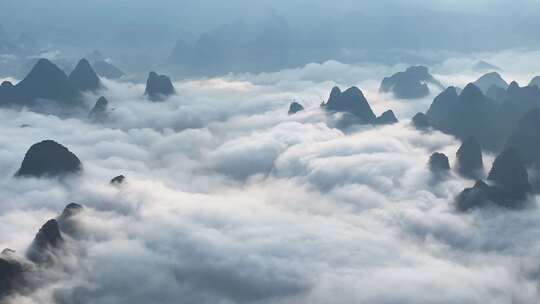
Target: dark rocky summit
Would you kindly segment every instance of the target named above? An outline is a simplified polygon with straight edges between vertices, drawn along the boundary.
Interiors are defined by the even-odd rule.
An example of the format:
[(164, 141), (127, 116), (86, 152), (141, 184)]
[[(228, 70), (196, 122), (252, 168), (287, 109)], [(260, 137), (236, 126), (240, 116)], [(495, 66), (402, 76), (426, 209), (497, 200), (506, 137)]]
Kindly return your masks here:
[(456, 198), (456, 206), (459, 211), (467, 211), (471, 209), (492, 205), (512, 209), (520, 209), (527, 206), (527, 201), (532, 191), (531, 183), (529, 183), (527, 170), (519, 158), (515, 150), (510, 148), (505, 150), (497, 157), (487, 179), (491, 182), (491, 186), (481, 181), (477, 181), (474, 187), (466, 189)]
[(492, 188), (482, 181), (478, 180), (473, 187), (464, 189), (458, 196), (456, 199), (456, 210), (463, 212), (468, 211), (476, 208), (480, 208), (486, 206), (490, 204), (495, 204), (496, 195)]
[(521, 201), (526, 199), (528, 194), (531, 192), (531, 186), (528, 180), (528, 174), (526, 169), (516, 150), (509, 148), (503, 151), (495, 160), (488, 176), (488, 180), (493, 182), (498, 189), (499, 187), (504, 198)]
[(60, 176), (71, 173), (79, 173), (82, 169), (82, 164), (75, 154), (71, 152), (65, 147), (52, 140), (46, 140), (39, 143), (32, 145), (26, 154), (20, 168), (16, 174), (17, 177), (29, 177)]
[(540, 155), (540, 107), (532, 110), (524, 116), (521, 119), (507, 140), (506, 146), (514, 148), (520, 158), (526, 165), (530, 165), (534, 162), (539, 159)]
[(503, 134), (505, 139), (510, 134), (518, 124), (521, 119), (528, 113), (533, 110), (540, 107), (540, 89), (536, 86), (520, 87), (516, 82), (512, 82), (509, 86), (504, 97), (500, 103), (500, 105), (496, 119), (496, 123), (499, 128), (504, 127), (503, 131), (507, 131)]
[(78, 214), (83, 211), (84, 207), (82, 205), (75, 203), (71, 203), (67, 205), (66, 206), (61, 214), (58, 219), (60, 221), (66, 219), (68, 219)]
[(83, 58), (79, 61), (74, 70), (70, 73), (69, 78), (75, 88), (80, 92), (85, 91), (89, 91), (94, 92), (102, 87), (101, 81), (94, 71), (90, 64), (87, 60)]
[(63, 71), (47, 59), (40, 59), (34, 66), (27, 76), (15, 86), (7, 84), (0, 87), (0, 105), (8, 105), (31, 106), (39, 100), (52, 100), (67, 105), (71, 105), (76, 104), (80, 96), (78, 91)]
[(463, 140), (471, 136), (477, 139), (483, 146), (494, 147), (500, 146), (502, 140), (497, 132), (497, 123), (496, 121), (498, 106), (494, 101), (488, 98), (473, 84), (468, 84), (458, 96), (454, 87), (449, 88), (435, 98), (426, 115), (429, 121), (433, 127), (446, 133), (451, 134)]
[(27, 107), (33, 111), (54, 114), (67, 115), (78, 113), (78, 108), (84, 107), (81, 93), (85, 91), (95, 91), (103, 87), (100, 80), (86, 59), (81, 59), (75, 68), (68, 77), (58, 66), (46, 59), (39, 59), (24, 79), (15, 85), (9, 82), (5, 82), (0, 85), (0, 106), (19, 107)]
[(429, 83), (433, 84), (442, 89), (444, 89), (443, 85), (430, 74), (428, 68), (423, 66), (412, 66), (403, 72), (399, 72), (389, 77), (384, 78), (381, 83), (379, 91), (385, 93), (392, 92), (396, 98), (409, 99), (421, 98), (429, 95), (430, 91), (427, 84)]
[(61, 234), (58, 223), (56, 219), (51, 219), (44, 224), (36, 235), (32, 244), (28, 250), (27, 254), (27, 258), (31, 261), (38, 264), (43, 263), (48, 263), (53, 261), (54, 253), (56, 249), (60, 248), (64, 241)]
[(398, 123), (398, 119), (397, 118), (392, 110), (387, 110), (380, 116), (375, 119), (374, 124), (382, 125), (386, 125)]
[(7, 296), (23, 285), (24, 277), (24, 269), (22, 264), (10, 256), (9, 252), (11, 252), (8, 248), (0, 254), (0, 303), (2, 303), (3, 298)]
[(457, 103), (458, 96), (459, 96), (455, 87), (448, 87), (448, 88), (435, 97), (430, 107), (426, 113), (426, 117), (433, 123), (441, 128), (448, 124), (449, 117), (452, 113), (456, 107)]
[(445, 154), (437, 152), (436, 152), (431, 155), (431, 156), (429, 160), (429, 167), (432, 172), (442, 172), (449, 171), (450, 167), (448, 158)]
[(67, 234), (71, 236), (76, 236), (79, 231), (80, 231), (79, 224), (76, 220), (77, 215), (83, 212), (84, 208), (82, 205), (75, 203), (69, 203), (64, 209), (60, 216), (57, 217), (57, 221), (61, 232)]
[(492, 86), (496, 86), (501, 88), (506, 89), (508, 88), (508, 84), (502, 77), (499, 73), (495, 72), (491, 72), (481, 76), (481, 77), (474, 82), (474, 83), (484, 94), (488, 92), (489, 88)]
[(118, 175), (120, 176), (117, 176), (112, 179), (111, 178), (110, 184), (113, 185), (119, 185), (124, 183), (126, 179), (127, 178), (123, 175)]
[[(463, 140), (471, 136), (476, 138), (482, 147), (496, 152), (502, 149), (512, 132), (517, 126), (523, 116), (533, 110), (540, 107), (540, 89), (536, 86), (520, 87), (516, 82), (512, 82), (504, 92), (497, 89), (498, 93), (493, 93), (493, 87), (490, 91), (491, 98), (485, 95), (473, 84), (468, 84), (459, 96), (454, 88), (449, 88), (435, 98), (426, 115), (434, 128), (455, 136)], [(524, 159), (528, 163), (530, 159)]]
[(300, 104), (297, 102), (292, 102), (290, 105), (288, 112), (289, 115), (291, 115), (304, 110), (304, 107)]
[(418, 129), (426, 129), (430, 127), (430, 125), (427, 117), (424, 113), (418, 112), (412, 119), (412, 125)]
[(164, 75), (159, 75), (154, 72), (150, 72), (147, 80), (145, 92), (144, 94), (152, 101), (158, 101), (162, 100), (171, 95), (175, 94), (175, 90), (171, 81), (170, 78)]
[(398, 121), (392, 110), (389, 110), (383, 113), (380, 117), (376, 117), (364, 95), (360, 89), (356, 87), (352, 87), (342, 92), (338, 87), (334, 87), (331, 92), (328, 101), (321, 105), (322, 108), (329, 112), (341, 113), (342, 115), (338, 124), (341, 128), (346, 128), (352, 125), (359, 124), (390, 124), (397, 123)]
[(108, 107), (108, 100), (104, 97), (103, 96), (99, 98), (94, 106), (91, 110), (89, 114), (89, 118), (92, 120), (100, 122), (104, 121), (107, 119), (108, 115), (107, 111)]
[(463, 176), (475, 179), (482, 178), (483, 172), (483, 163), (482, 150), (480, 145), (474, 137), (470, 137), (463, 141), (463, 142), (456, 154), (457, 165), (456, 163), (457, 171)]
[(334, 87), (331, 92), (328, 101), (322, 105), (323, 108), (332, 112), (343, 112), (351, 114), (358, 118), (361, 122), (366, 124), (371, 123), (375, 120), (376, 117), (371, 108), (368, 102), (359, 88), (355, 87), (352, 87), (343, 92), (338, 87)]

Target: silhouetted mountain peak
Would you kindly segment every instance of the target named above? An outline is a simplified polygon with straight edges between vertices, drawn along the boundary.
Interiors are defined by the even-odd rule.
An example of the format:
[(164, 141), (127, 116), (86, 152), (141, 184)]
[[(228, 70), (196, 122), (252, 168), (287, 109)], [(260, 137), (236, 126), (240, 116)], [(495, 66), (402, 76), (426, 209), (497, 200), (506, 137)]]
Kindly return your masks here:
[(534, 76), (536, 77), (532, 78), (529, 84), (529, 86), (536, 86), (540, 88), (540, 76)]
[(84, 207), (82, 205), (75, 203), (71, 203), (67, 205), (66, 206), (63, 211), (59, 218), (60, 219), (67, 219), (72, 217), (78, 214), (83, 211)]
[(327, 102), (322, 105), (325, 108), (330, 111), (339, 112), (344, 112), (352, 114), (361, 120), (362, 123), (372, 123), (376, 118), (361, 90), (356, 87), (352, 87), (342, 92), (338, 87), (334, 87)]
[(69, 76), (70, 80), (76, 88), (80, 91), (94, 91), (98, 90), (101, 86), (101, 82), (99, 78), (87, 60), (83, 58), (78, 63), (74, 69)]
[(429, 167), (432, 172), (442, 172), (450, 170), (449, 162), (448, 158), (445, 154), (437, 152), (436, 152), (431, 155), (431, 156), (429, 160)]
[(488, 176), (488, 180), (492, 181), (503, 188), (505, 195), (511, 198), (521, 200), (525, 199), (528, 193), (530, 193), (532, 188), (529, 182), (527, 170), (515, 149), (511, 148), (508, 148), (501, 152), (495, 160)]
[(339, 96), (342, 92), (340, 88), (336, 86), (334, 86), (331, 91), (330, 96), (329, 100), (330, 99), (335, 98)]
[(94, 120), (97, 121), (102, 121), (106, 119), (107, 117), (108, 101), (105, 97), (101, 96), (97, 101), (94, 106), (91, 110), (89, 114), (89, 118)]
[(28, 151), (27, 151), (21, 166), (15, 176), (21, 177), (32, 176), (36, 177), (49, 176), (60, 176), (69, 173), (76, 173), (82, 170), (82, 164), (75, 154), (71, 152), (65, 147), (52, 140), (46, 140), (39, 143), (32, 145)]
[(78, 91), (64, 72), (50, 61), (46, 59), (39, 59), (30, 72), (24, 79), (15, 86), (17, 95), (12, 98), (25, 103), (32, 103), (39, 99), (45, 99), (59, 102), (63, 102), (68, 105), (73, 104), (80, 96)]
[(495, 195), (492, 189), (484, 181), (478, 180), (473, 187), (464, 189), (456, 198), (456, 209), (461, 212), (468, 211), (472, 209), (482, 207), (492, 202), (495, 203), (497, 202), (493, 200)]
[(484, 95), (482, 91), (475, 84), (471, 83), (470, 83), (464, 88), (459, 96), (460, 99), (472, 100), (484, 97)]
[(127, 178), (123, 175), (118, 175), (120, 176), (117, 176), (112, 179), (111, 178), (110, 184), (113, 185), (119, 185), (124, 183), (126, 179)]
[(44, 81), (48, 82), (52, 80), (52, 79), (63, 80), (67, 82), (67, 75), (57, 66), (47, 59), (41, 57), (33, 67), (27, 76), (21, 81), (20, 85), (23, 85), (27, 83), (31, 83)]
[(392, 92), (395, 97), (399, 98), (408, 99), (421, 98), (427, 96), (430, 92), (427, 82), (428, 83), (432, 84), (443, 90), (444, 86), (431, 75), (427, 67), (423, 66), (410, 66), (405, 71), (396, 73), (389, 77), (385, 77), (382, 81), (379, 90), (381, 92)]
[(537, 160), (540, 154), (540, 108), (535, 108), (522, 117), (518, 122), (516, 127), (508, 138), (506, 145), (508, 147), (514, 148), (522, 161), (526, 164), (530, 164)]
[(40, 229), (36, 235), (32, 244), (28, 250), (27, 255), (28, 259), (36, 263), (48, 263), (53, 260), (54, 250), (60, 247), (63, 243), (63, 239), (60, 232), (59, 225), (56, 219), (51, 219), (44, 224)]
[(5, 249), (0, 256), (0, 302), (3, 301), (4, 297), (7, 296), (22, 285), (24, 279), (23, 274), (24, 270), (22, 265), (17, 261), (11, 258), (10, 254), (11, 252), (8, 253), (7, 249)]
[(3, 81), (0, 86), (0, 87), (5, 88), (11, 88), (15, 86), (11, 83), (12, 82), (5, 80), (7, 81)]
[(512, 81), (508, 87), (507, 91), (510, 92), (514, 91), (515, 90), (519, 90), (520, 88), (519, 84), (515, 81)]
[(491, 72), (481, 76), (481, 77), (474, 82), (474, 83), (482, 92), (487, 93), (488, 89), (493, 85), (506, 89), (508, 86), (508, 84), (502, 77), (498, 72)]
[(289, 115), (291, 115), (301, 111), (304, 110), (304, 107), (300, 104), (297, 102), (292, 102), (290, 105), (288, 112)]
[(419, 112), (412, 118), (412, 122), (414, 126), (418, 129), (426, 129), (430, 127), (429, 121), (427, 117), (424, 113), (420, 112)]
[(398, 123), (398, 119), (397, 118), (392, 110), (387, 110), (380, 116), (376, 118), (374, 123), (376, 124), (383, 125), (393, 124)]
[(63, 240), (60, 232), (57, 220), (51, 219), (44, 224), (40, 229), (35, 238), (35, 244), (40, 247), (48, 247), (46, 246), (54, 247), (58, 247)]
[(467, 177), (477, 178), (481, 178), (483, 167), (483, 163), (482, 150), (480, 145), (477, 140), (473, 137), (469, 137), (463, 141), (463, 142), (456, 154), (457, 164), (457, 168), (459, 173)]
[(159, 101), (175, 93), (175, 90), (170, 78), (164, 75), (159, 75), (155, 72), (151, 71), (149, 74), (146, 85), (145, 94), (147, 96), (153, 101)]

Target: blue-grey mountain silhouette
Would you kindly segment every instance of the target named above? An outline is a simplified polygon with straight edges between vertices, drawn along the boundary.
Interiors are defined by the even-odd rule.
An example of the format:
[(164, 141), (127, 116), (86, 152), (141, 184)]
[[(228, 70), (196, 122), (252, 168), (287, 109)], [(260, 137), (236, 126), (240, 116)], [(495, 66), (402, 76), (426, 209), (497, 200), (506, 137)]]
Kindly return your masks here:
[(150, 72), (147, 81), (146, 85), (145, 94), (150, 100), (154, 101), (158, 101), (162, 100), (171, 95), (175, 94), (175, 90), (170, 78), (164, 75), (159, 75), (154, 72)]
[(60, 219), (67, 219), (72, 217), (78, 214), (83, 211), (84, 207), (82, 205), (75, 203), (69, 203), (64, 209), (59, 218)]
[(121, 78), (126, 74), (116, 66), (113, 64), (105, 60), (104, 60), (93, 61), (92, 66), (97, 74), (102, 77), (110, 79), (117, 79)]
[(514, 148), (522, 161), (527, 165), (533, 164), (540, 156), (540, 108), (535, 108), (525, 115), (521, 119), (509, 137), (506, 146), (509, 147)]
[(101, 81), (87, 60), (83, 58), (78, 63), (73, 71), (69, 74), (69, 79), (77, 90), (82, 92), (85, 91), (89, 91), (94, 92), (102, 87)]
[(94, 106), (91, 110), (89, 114), (89, 118), (92, 120), (96, 121), (101, 122), (106, 120), (108, 116), (107, 109), (108, 111), (108, 101), (105, 97), (101, 96), (97, 101)]
[(56, 142), (51, 140), (46, 140), (32, 145), (28, 151), (27, 151), (21, 166), (16, 175), (18, 177), (36, 177), (59, 176), (71, 173), (79, 173), (82, 169), (82, 165), (78, 157), (67, 149), (67, 148)]
[[(473, 84), (468, 84), (464, 90), (458, 96), (454, 88), (449, 88), (435, 98), (427, 113), (428, 119), (434, 128), (455, 136), (463, 140), (470, 136), (476, 138), (482, 147), (496, 152), (502, 149), (507, 139), (515, 128), (522, 117), (533, 109), (540, 108), (540, 89), (536, 86), (520, 87), (516, 82), (512, 82), (506, 90), (492, 87), (489, 92), (491, 98), (485, 95)], [(526, 158), (525, 162), (530, 163), (530, 159)], [(497, 93), (492, 92), (497, 89)]]
[(514, 149), (508, 148), (503, 151), (495, 160), (488, 176), (488, 181), (491, 181), (491, 186), (479, 180), (473, 188), (465, 189), (456, 199), (456, 206), (459, 211), (466, 211), (475, 208), (491, 205), (512, 209), (520, 209), (525, 207), (532, 191), (532, 187), (528, 179), (528, 174), (526, 169), (518, 155)]
[(485, 95), (490, 98), (494, 100), (499, 102), (503, 101), (506, 97), (506, 89), (500, 87), (496, 85), (491, 85), (487, 91)]
[(453, 112), (457, 104), (458, 94), (455, 87), (449, 87), (441, 93), (437, 96), (436, 96), (426, 114), (428, 120), (435, 124), (436, 126), (443, 125), (447, 124), (449, 113)]
[(0, 104), (7, 105), (32, 106), (37, 101), (42, 99), (56, 101), (66, 105), (72, 105), (76, 104), (80, 96), (78, 91), (63, 71), (47, 59), (40, 59), (25, 78), (16, 85), (12, 86), (7, 83), (0, 88)]
[(397, 118), (392, 110), (388, 110), (375, 119), (374, 124), (382, 125), (386, 125), (398, 123), (398, 119)]
[(57, 217), (58, 226), (61, 232), (71, 236), (76, 236), (79, 230), (79, 226), (76, 217), (79, 214), (84, 211), (84, 207), (82, 205), (75, 203), (69, 203), (64, 209), (60, 216)]
[(494, 149), (501, 146), (504, 141), (504, 137), (500, 138), (497, 121), (498, 104), (484, 95), (474, 84), (468, 84), (458, 96), (454, 88), (449, 88), (436, 97), (426, 114), (431, 125), (442, 131), (455, 136), (463, 140), (471, 136), (475, 138), (484, 146)]
[(120, 176), (117, 176), (110, 180), (110, 184), (113, 185), (119, 185), (124, 183), (126, 179), (127, 178), (123, 175), (118, 175)]
[(6, 254), (7, 249), (0, 254), (0, 303), (3, 303), (4, 298), (9, 295), (17, 289), (23, 284), (24, 278), (24, 269), (22, 264), (18, 261), (12, 258)]
[(328, 111), (335, 112), (343, 112), (351, 114), (360, 120), (360, 122), (366, 124), (373, 123), (376, 117), (371, 108), (368, 102), (361, 91), (361, 90), (356, 87), (352, 87), (343, 92), (338, 87), (334, 87), (331, 92), (328, 101), (321, 106)]
[(412, 119), (412, 124), (418, 129), (426, 129), (430, 127), (430, 124), (427, 117), (424, 113), (420, 112), (416, 114), (415, 115)]
[(292, 102), (290, 105), (288, 112), (289, 115), (291, 115), (301, 111), (304, 110), (304, 107), (300, 104), (297, 102)]
[(381, 83), (379, 91), (385, 93), (392, 92), (396, 98), (408, 99), (421, 98), (429, 95), (430, 91), (427, 84), (430, 83), (435, 85), (441, 89), (445, 87), (431, 75), (427, 67), (421, 66), (408, 67), (405, 72), (399, 72), (389, 77), (384, 78)]
[(481, 76), (481, 77), (474, 82), (474, 83), (483, 93), (487, 93), (490, 87), (494, 85), (501, 88), (506, 89), (508, 88), (508, 84), (502, 77), (499, 73), (495, 72), (491, 72)]
[(456, 161), (457, 159), (456, 167), (457, 171), (462, 175), (466, 177), (475, 179), (482, 178), (483, 172), (483, 161), (482, 150), (480, 145), (474, 137), (470, 137), (465, 139), (456, 154)]
[(509, 86), (503, 99), (502, 100), (497, 119), (499, 126), (504, 127), (508, 132), (512, 131), (522, 117), (532, 110), (540, 107), (540, 89), (536, 86), (532, 86), (520, 87), (516, 82), (512, 82)]
[(60, 248), (64, 241), (61, 234), (58, 223), (56, 219), (51, 219), (44, 224), (36, 235), (33, 242), (29, 248), (27, 252), (27, 258), (33, 262), (39, 264), (52, 262), (56, 249)]
[(429, 163), (429, 167), (432, 172), (444, 172), (450, 170), (450, 167), (448, 158), (445, 154), (437, 152), (435, 152), (430, 156)]
[(498, 67), (490, 63), (483, 60), (480, 60), (474, 64), (473, 68), (474, 70), (483, 72), (488, 71), (500, 71), (502, 70)]
[(484, 207), (488, 205), (497, 205), (497, 199), (495, 191), (488, 185), (484, 181), (478, 180), (473, 187), (464, 189), (456, 198), (456, 210), (463, 212), (478, 208)]
[(529, 86), (536, 86), (540, 88), (540, 76), (536, 76), (532, 78), (529, 84)]

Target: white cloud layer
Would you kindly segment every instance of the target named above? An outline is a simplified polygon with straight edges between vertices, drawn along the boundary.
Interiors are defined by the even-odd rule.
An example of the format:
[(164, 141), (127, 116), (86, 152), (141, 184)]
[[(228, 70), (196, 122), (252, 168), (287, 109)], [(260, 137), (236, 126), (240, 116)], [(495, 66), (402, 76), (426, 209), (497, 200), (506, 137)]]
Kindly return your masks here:
[[(453, 211), (453, 197), (473, 183), (452, 173), (447, 176), (432, 176), (426, 165), (431, 152), (445, 152), (453, 163), (459, 141), (440, 132), (414, 130), (409, 124), (410, 116), (427, 109), (434, 95), (422, 100), (402, 101), (377, 92), (379, 79), (405, 67), (353, 66), (331, 61), (276, 73), (253, 75), (230, 75), (220, 78), (176, 82), (177, 95), (164, 103), (152, 103), (142, 98), (144, 86), (106, 81), (107, 90), (103, 92), (114, 109), (105, 125), (93, 124), (83, 119), (63, 119), (24, 111), (0, 110), (0, 195), (0, 248), (10, 247), (22, 255), (41, 225), (48, 219), (56, 216), (69, 201), (82, 204), (87, 208), (78, 218), (81, 234), (67, 239), (68, 247), (59, 264), (40, 273), (38, 289), (10, 299), (12, 303), (284, 303), (536, 303), (539, 297), (540, 249), (540, 212), (537, 208), (523, 211), (485, 210), (462, 215)], [(377, 115), (392, 107), (401, 121), (396, 125), (380, 127), (364, 126), (349, 134), (330, 127), (332, 119), (318, 108), (335, 84), (343, 87), (356, 85), (362, 88)], [(82, 160), (85, 172), (80, 177), (65, 181), (13, 178), (26, 150), (35, 142), (49, 138), (64, 144)], [(521, 62), (538, 57), (536, 52), (507, 52), (483, 57), (504, 68), (510, 76), (522, 80), (535, 73)], [(454, 66), (467, 66), (475, 59), (459, 58), (434, 67), (435, 74), (447, 84), (463, 84), (481, 75)], [(288, 117), (287, 108), (293, 98), (306, 106), (306, 111)], [(127, 175), (127, 185), (112, 187), (107, 181), (119, 174)], [(488, 167), (494, 156), (485, 154)], [(88, 96), (89, 105), (97, 96)]]

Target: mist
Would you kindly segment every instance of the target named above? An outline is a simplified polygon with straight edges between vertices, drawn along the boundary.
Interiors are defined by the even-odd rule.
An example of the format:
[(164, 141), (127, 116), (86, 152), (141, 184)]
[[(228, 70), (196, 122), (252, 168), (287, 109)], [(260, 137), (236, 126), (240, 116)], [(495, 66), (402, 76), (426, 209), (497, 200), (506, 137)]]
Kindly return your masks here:
[[(302, 66), (309, 63), (336, 60), (347, 63), (368, 62), (422, 64), (431, 64), (449, 57), (448, 52), (459, 53), (500, 50), (523, 47), (532, 48), (538, 45), (536, 37), (540, 10), (537, 3), (531, 0), (512, 1), (408, 1), (341, 1), (337, 4), (322, 0), (266, 1), (248, 2), (240, 0), (228, 1), (226, 6), (220, 1), (94, 1), (90, 2), (58, 0), (54, 5), (40, 1), (22, 1), (3, 0), (0, 6), (1, 24), (8, 35), (0, 35), (0, 40), (14, 40), (22, 35), (35, 43), (32, 52), (35, 57), (53, 51), (72, 64), (82, 55), (98, 50), (122, 68), (132, 73), (145, 74), (148, 69), (159, 67), (174, 75), (185, 77), (215, 76), (233, 72), (266, 72)], [(428, 55), (418, 50), (439, 51), (438, 56)], [(30, 67), (19, 72), (22, 77)], [(35, 12), (39, 12), (39, 18), (35, 18)]]
[[(481, 141), (479, 155), (483, 164), (476, 177), (466, 176), (457, 169), (465, 137), (435, 124), (428, 112), (451, 90), (471, 108), (505, 106), (512, 90), (523, 93), (516, 104), (538, 105), (540, 92), (532, 79), (540, 74), (537, 32), (540, 6), (536, 1), (339, 1), (216, 1), (70, 1), (0, 1), (0, 173), (0, 304), (216, 303), (223, 304), (457, 303), (535, 304), (540, 297), (540, 210), (538, 206), (540, 157), (527, 165), (509, 163), (510, 173), (524, 177), (530, 189), (521, 208), (502, 206), (489, 196), (499, 184), (489, 174), (507, 147), (494, 148)], [(63, 174), (19, 175), (20, 169), (29, 163), (41, 171), (62, 163), (61, 154), (69, 151), (80, 163), (80, 170)], [(506, 86), (481, 91), (477, 79), (488, 73)], [(41, 150), (33, 161), (31, 150), (46, 139), (59, 145), (53, 156)], [(443, 153), (449, 168), (434, 169), (432, 158), (435, 153)], [(42, 227), (54, 218), (60, 245), (51, 246), (55, 236)], [(464, 211), (458, 206), (461, 196), (472, 194), (473, 207)], [(364, 121), (354, 115), (365, 104), (374, 118)], [(512, 133), (518, 123), (499, 120), (500, 128)], [(415, 81), (410, 68), (427, 72), (428, 77)], [(534, 127), (526, 142), (531, 147), (538, 145)], [(398, 81), (388, 91), (382, 90), (384, 81)], [(76, 79), (94, 85), (78, 90)], [(45, 254), (43, 260), (32, 258), (32, 250)], [(427, 117), (425, 127), (416, 120), (419, 113)], [(65, 208), (70, 203), (81, 204), (77, 212)], [(400, 96), (399, 85), (405, 86), (408, 97)], [(385, 113), (396, 120), (383, 120)], [(295, 102), (302, 107), (291, 111)]]

